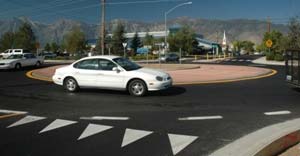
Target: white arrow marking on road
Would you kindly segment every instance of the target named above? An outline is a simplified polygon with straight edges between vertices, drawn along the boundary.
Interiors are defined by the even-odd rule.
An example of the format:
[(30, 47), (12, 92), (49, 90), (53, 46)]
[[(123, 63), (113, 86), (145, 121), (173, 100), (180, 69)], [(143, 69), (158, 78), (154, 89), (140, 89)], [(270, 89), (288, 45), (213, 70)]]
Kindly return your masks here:
[(151, 134), (152, 133), (154, 132), (148, 131), (138, 130), (130, 129), (126, 129), (122, 143), (122, 146), (120, 147), (123, 147), (142, 138), (147, 136)]
[(92, 117), (80, 117), (80, 119), (85, 120), (128, 120), (131, 118), (127, 117), (116, 117), (102, 116), (94, 116)]
[(264, 114), (269, 116), (274, 115), (282, 115), (291, 114), (291, 112), (289, 111), (277, 111), (275, 112), (265, 112)]
[(82, 139), (96, 134), (107, 130), (112, 128), (114, 127), (102, 125), (93, 124), (89, 124), (82, 134), (81, 135), (77, 140), (81, 140)]
[(27, 116), (23, 118), (22, 119), (14, 123), (7, 127), (8, 128), (9, 128), (25, 124), (41, 120), (46, 119), (45, 117), (33, 116)]
[(173, 155), (175, 155), (181, 151), (197, 139), (199, 137), (194, 136), (180, 135), (172, 134), (168, 134), (169, 139), (171, 144)]
[(198, 117), (189, 117), (179, 118), (177, 119), (181, 121), (192, 120), (210, 120), (217, 119), (221, 119), (224, 117), (220, 116), (200, 116)]
[(0, 113), (4, 113), (9, 114), (11, 113), (16, 114), (27, 114), (27, 112), (21, 111), (7, 110), (0, 109)]
[(52, 130), (66, 126), (77, 123), (76, 121), (72, 121), (59, 119), (57, 119), (54, 121), (49, 125), (38, 133), (41, 133)]

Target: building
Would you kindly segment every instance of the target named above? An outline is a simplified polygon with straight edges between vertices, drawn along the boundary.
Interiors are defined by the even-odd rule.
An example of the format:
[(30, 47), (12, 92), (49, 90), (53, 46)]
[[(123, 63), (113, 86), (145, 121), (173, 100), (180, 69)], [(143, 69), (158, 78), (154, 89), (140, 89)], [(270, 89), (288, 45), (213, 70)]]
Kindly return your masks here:
[[(211, 51), (213, 54), (218, 54), (220, 53), (222, 48), (221, 48), (220, 44), (219, 44), (215, 42), (204, 39), (203, 35), (199, 34), (196, 34), (196, 39), (198, 42), (198, 49), (202, 49), (198, 52), (195, 52), (201, 54)], [(166, 32), (164, 31), (143, 32), (137, 32), (139, 37), (141, 38), (145, 38), (147, 34), (147, 33), (155, 38), (164, 38), (167, 34), (167, 36), (171, 33), (175, 33), (180, 30), (181, 26), (177, 25), (170, 27), (166, 35)], [(87, 44), (93, 48), (95, 48), (98, 40), (96, 39), (91, 39), (87, 41)], [(133, 33), (125, 33), (125, 36), (128, 40), (129, 41), (134, 37), (135, 33), (135, 32)], [(107, 36), (112, 37), (112, 34), (108, 34)], [(130, 44), (131, 43), (127, 44), (130, 45)], [(128, 47), (130, 47), (129, 45)]]

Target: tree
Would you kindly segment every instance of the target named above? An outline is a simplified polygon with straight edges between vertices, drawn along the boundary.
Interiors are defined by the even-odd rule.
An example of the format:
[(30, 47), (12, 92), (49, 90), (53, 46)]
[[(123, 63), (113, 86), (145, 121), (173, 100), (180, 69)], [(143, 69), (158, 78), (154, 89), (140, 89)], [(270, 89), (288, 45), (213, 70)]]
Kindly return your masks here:
[(112, 43), (113, 52), (114, 54), (123, 55), (123, 47), (122, 43), (124, 43), (128, 40), (125, 37), (125, 27), (122, 23), (118, 23), (114, 31), (113, 30)]
[(246, 51), (248, 53), (253, 53), (254, 51), (254, 46), (255, 44), (253, 42), (249, 41), (242, 41), (241, 43), (242, 49)]
[(36, 48), (36, 38), (33, 31), (31, 27), (28, 23), (24, 23), (19, 29), (19, 30), (15, 35), (14, 48), (24, 49), (31, 50), (35, 50)]
[(6, 32), (6, 34), (5, 32), (0, 40), (0, 51), (5, 51), (7, 49), (11, 49), (13, 47), (14, 43), (14, 35), (15, 37), (14, 33), (10, 32)]
[(72, 29), (71, 32), (70, 32), (64, 36), (64, 45), (66, 50), (71, 53), (79, 53), (85, 50), (86, 48), (86, 43), (85, 34), (79, 29), (81, 28), (76, 27)]
[(60, 48), (58, 44), (54, 42), (52, 42), (50, 47), (52, 48), (50, 48), (52, 52), (58, 52)]
[(154, 41), (155, 41), (153, 36), (151, 34), (150, 36), (148, 32), (147, 32), (145, 37), (143, 41), (143, 45), (152, 46), (154, 45)]
[(137, 32), (136, 32), (131, 42), (131, 46), (130, 46), (133, 50), (134, 53), (136, 53), (138, 48), (142, 47), (142, 44)]
[(233, 41), (233, 47), (235, 52), (237, 52), (241, 51), (242, 47), (242, 43), (239, 41)]
[(280, 42), (284, 44), (285, 48), (290, 49), (300, 49), (300, 25), (299, 18), (292, 18), (289, 23), (289, 32), (286, 39), (287, 40)]
[(47, 43), (44, 48), (45, 51), (49, 52), (51, 49), (50, 45), (51, 44)]
[(180, 47), (181, 48), (183, 52), (184, 51), (190, 54), (192, 53), (195, 48), (194, 46), (196, 46), (199, 44), (195, 44), (195, 34), (193, 30), (190, 27), (186, 26), (185, 26), (182, 28), (177, 32), (168, 36), (168, 41), (170, 50), (173, 51), (179, 51)]
[(264, 46), (265, 51), (269, 51), (265, 44), (267, 41), (268, 40), (270, 39), (273, 43), (272, 47), (270, 49), (271, 52), (278, 53), (283, 52), (281, 51), (282, 47), (281, 42), (283, 35), (281, 32), (274, 30), (269, 33), (270, 32), (267, 32), (264, 34), (263, 43), (262, 43)]

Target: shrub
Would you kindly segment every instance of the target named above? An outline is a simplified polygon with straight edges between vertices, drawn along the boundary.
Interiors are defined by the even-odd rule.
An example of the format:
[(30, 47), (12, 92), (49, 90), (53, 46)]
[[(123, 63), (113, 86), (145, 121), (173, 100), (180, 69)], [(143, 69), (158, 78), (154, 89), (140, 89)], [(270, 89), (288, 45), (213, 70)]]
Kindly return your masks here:
[(279, 61), (284, 61), (284, 56), (281, 54), (276, 54), (274, 58), (274, 60)]
[(266, 60), (274, 60), (275, 58), (275, 57), (274, 53), (268, 53), (266, 56)]

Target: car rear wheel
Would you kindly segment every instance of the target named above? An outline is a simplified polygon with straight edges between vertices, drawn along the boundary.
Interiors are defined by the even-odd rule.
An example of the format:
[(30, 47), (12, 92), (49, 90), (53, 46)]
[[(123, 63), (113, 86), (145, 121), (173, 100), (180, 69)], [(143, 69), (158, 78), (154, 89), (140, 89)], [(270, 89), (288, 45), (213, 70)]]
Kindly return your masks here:
[(128, 87), (128, 90), (131, 95), (140, 97), (145, 95), (147, 92), (147, 88), (145, 83), (141, 80), (134, 80), (132, 81), (131, 81)]
[(79, 88), (79, 87), (76, 80), (73, 78), (66, 78), (64, 82), (64, 87), (67, 91), (72, 92), (74, 92), (78, 90)]
[(20, 63), (17, 63), (15, 66), (15, 70), (20, 70), (22, 67)]

